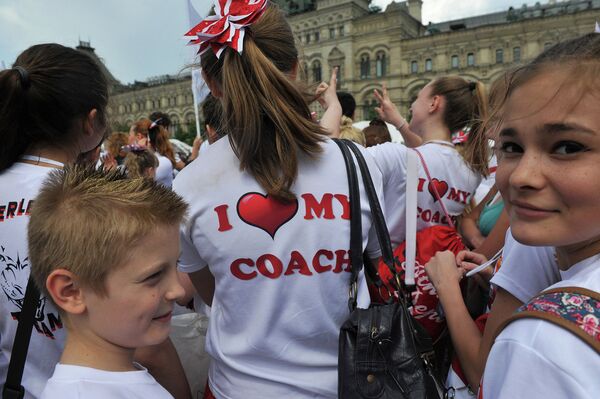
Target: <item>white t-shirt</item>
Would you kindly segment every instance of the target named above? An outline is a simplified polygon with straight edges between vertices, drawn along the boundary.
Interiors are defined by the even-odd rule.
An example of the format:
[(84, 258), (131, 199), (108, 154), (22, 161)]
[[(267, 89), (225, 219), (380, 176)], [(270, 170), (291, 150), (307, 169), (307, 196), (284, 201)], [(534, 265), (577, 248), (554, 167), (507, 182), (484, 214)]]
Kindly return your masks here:
[[(434, 195), (433, 186), (436, 186), (448, 212), (452, 216), (460, 215), (470, 200), (481, 180), (481, 176), (470, 169), (461, 156), (454, 148), (434, 142), (430, 142), (418, 148), (426, 162), (432, 179), (431, 184), (419, 160), (417, 207), (417, 230), (419, 231), (427, 227), (447, 223), (442, 209)], [(383, 176), (386, 219), (393, 247), (404, 241), (406, 224), (405, 211), (405, 198), (408, 148), (402, 144), (392, 143), (384, 143), (367, 149), (374, 159)]]
[(160, 183), (169, 188), (173, 187), (172, 186), (174, 169), (171, 161), (166, 157), (162, 155), (157, 152), (155, 152), (156, 157), (158, 158), (159, 164), (156, 170), (155, 180)]
[[(27, 241), (27, 229), (30, 209), (46, 175), (54, 169), (18, 162), (0, 175), (0, 238), (0, 287), (2, 291), (0, 298), (0, 391), (3, 387), (18, 323), (17, 318), (20, 312), (30, 272)], [(66, 335), (60, 315), (50, 300), (42, 296), (36, 310), (36, 316), (22, 382), (25, 389), (25, 398), (38, 398), (62, 352)]]
[(512, 235), (509, 227), (506, 234), (503, 252), (502, 264), (499, 270), (491, 279), (491, 283), (502, 288), (524, 303), (528, 301), (540, 292), (556, 282), (560, 281), (560, 276), (557, 262), (555, 256), (555, 252), (553, 247), (538, 247), (526, 246), (516, 241)]
[[(207, 337), (207, 350), (212, 357), (209, 373), (210, 388), (217, 398), (337, 398), (338, 337), (341, 324), (348, 318), (349, 260), (348, 252), (350, 232), (347, 175), (341, 151), (333, 141), (327, 140), (322, 144), (323, 152), (316, 159), (300, 154), (298, 176), (292, 187), (298, 201), (286, 204), (272, 202), (250, 173), (242, 172), (228, 140), (219, 140), (180, 173), (174, 181), (174, 189), (190, 204), (189, 221), (182, 231), (182, 252), (179, 262), (180, 270), (188, 273), (197, 271), (208, 265), (215, 278), (216, 287)], [(363, 248), (367, 246), (370, 257), (378, 257), (380, 252), (371, 227), (371, 213), (361, 183), (361, 194)], [(382, 178), (371, 158), (365, 153), (377, 192), (382, 193)]]
[[(600, 390), (600, 356), (580, 338), (563, 328), (544, 320), (532, 319), (519, 319), (508, 325), (496, 339), (487, 361), (483, 379), (481, 396), (485, 399), (508, 398), (539, 398), (550, 399), (554, 398), (585, 399), (599, 398)], [(600, 255), (596, 255), (571, 267), (568, 271), (560, 272), (562, 280), (547, 289), (572, 286), (585, 288), (600, 293)]]
[(494, 155), (492, 155), (488, 164), (488, 176), (482, 180), (476, 191), (474, 195), (475, 204), (479, 204), (484, 198), (488, 193), (495, 183), (495, 178), (497, 167), (497, 157)]
[(53, 374), (42, 392), (41, 399), (108, 399), (136, 399), (173, 399), (172, 395), (167, 392), (142, 366), (135, 364), (139, 371), (114, 372), (79, 366), (71, 365), (57, 364)]

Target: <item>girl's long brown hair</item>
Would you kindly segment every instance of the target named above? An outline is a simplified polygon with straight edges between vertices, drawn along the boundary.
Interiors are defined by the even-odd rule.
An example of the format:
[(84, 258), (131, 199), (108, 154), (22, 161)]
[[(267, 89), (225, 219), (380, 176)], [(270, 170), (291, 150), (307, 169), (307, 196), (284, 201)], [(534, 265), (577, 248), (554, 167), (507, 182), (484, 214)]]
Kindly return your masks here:
[(222, 119), (223, 127), (240, 162), (241, 169), (248, 171), (268, 194), (284, 201), (296, 198), (290, 189), (297, 176), (299, 151), (314, 157), (322, 151), (320, 143), (325, 137), (325, 132), (318, 124), (312, 121), (306, 95), (298, 88), (290, 75), (297, 67), (298, 54), (291, 29), (277, 5), (269, 4), (260, 19), (247, 28), (242, 55), (227, 47), (218, 59), (210, 49), (201, 58), (202, 68), (208, 79), (219, 86), (222, 94), (223, 115)]
[(484, 85), (480, 82), (471, 82), (457, 76), (449, 76), (435, 79), (431, 84), (432, 90), (432, 95), (439, 95), (445, 97), (446, 103), (443, 118), (446, 125), (451, 132), (456, 132), (465, 128), (470, 128), (469, 136), (461, 151), (463, 157), (472, 170), (484, 176), (488, 174), (489, 149), (488, 140), (482, 128), (483, 121), (487, 119), (488, 109), (488, 100)]

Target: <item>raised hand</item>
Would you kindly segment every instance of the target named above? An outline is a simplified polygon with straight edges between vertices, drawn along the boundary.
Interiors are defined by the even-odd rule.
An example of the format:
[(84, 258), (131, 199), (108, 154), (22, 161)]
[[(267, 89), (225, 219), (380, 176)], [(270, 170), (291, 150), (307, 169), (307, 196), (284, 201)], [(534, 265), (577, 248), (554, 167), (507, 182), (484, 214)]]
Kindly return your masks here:
[(375, 109), (379, 117), (386, 122), (390, 123), (395, 126), (398, 130), (406, 124), (406, 120), (401, 116), (398, 109), (392, 102), (389, 97), (386, 86), (385, 84), (382, 84), (382, 89), (381, 94), (378, 90), (374, 89), (374, 95), (379, 103), (379, 107), (376, 107)]

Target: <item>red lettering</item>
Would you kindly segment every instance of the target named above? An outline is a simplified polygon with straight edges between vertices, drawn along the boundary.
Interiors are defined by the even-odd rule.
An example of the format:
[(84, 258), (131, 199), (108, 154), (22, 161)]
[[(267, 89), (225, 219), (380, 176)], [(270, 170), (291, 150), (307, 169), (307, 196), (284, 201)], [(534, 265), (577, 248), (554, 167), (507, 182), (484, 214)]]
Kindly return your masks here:
[(457, 190), (453, 188), (451, 188), (447, 198), (456, 202), (461, 202), (460, 195), (460, 190)]
[(312, 263), (313, 269), (318, 273), (322, 273), (331, 270), (332, 266), (331, 264), (327, 265), (323, 265), (320, 259), (322, 255), (329, 261), (333, 260), (334, 256), (332, 251), (322, 249), (317, 252), (313, 258)]
[(219, 226), (218, 231), (222, 232), (230, 230), (233, 228), (229, 221), (227, 213), (228, 205), (221, 205), (214, 208), (214, 211), (217, 213)]
[(424, 185), (426, 180), (422, 178), (419, 178), (418, 181), (418, 188), (417, 186), (418, 192), (422, 192), (423, 190)]
[(289, 275), (294, 274), (294, 270), (298, 270), (300, 274), (309, 276), (313, 274), (308, 267), (307, 263), (303, 256), (297, 251), (292, 251), (290, 261), (284, 275)]
[(6, 211), (6, 218), (14, 218), (15, 216), (15, 212), (17, 209), (18, 203), (16, 202), (9, 202), (8, 205), (8, 207)]
[(461, 201), (463, 204), (467, 204), (467, 198), (472, 194), (464, 191), (460, 191), (460, 193), (463, 198), (462, 197)]
[(319, 203), (312, 194), (308, 193), (309, 194), (303, 194), (300, 196), (304, 199), (306, 211), (304, 219), (311, 220), (315, 218), (334, 219), (333, 208), (332, 202), (333, 196), (332, 194), (324, 194), (320, 202)]
[(25, 209), (23, 209), (24, 199), (21, 199), (18, 209), (17, 216), (22, 216), (25, 211)]
[(242, 280), (250, 280), (256, 277), (258, 273), (254, 270), (249, 273), (244, 273), (241, 269), (241, 265), (246, 265), (250, 267), (254, 267), (254, 262), (250, 259), (246, 258), (242, 258), (236, 260), (231, 263), (230, 269), (231, 273), (236, 277)]
[(4, 214), (6, 207), (7, 206), (4, 205), (0, 206), (0, 222), (3, 222), (4, 220)]
[[(264, 276), (273, 279), (279, 278), (283, 270), (283, 265), (280, 259), (274, 255), (270, 254), (264, 254), (257, 259), (256, 265), (259, 272)], [(267, 266), (267, 262), (270, 263), (273, 270), (270, 270)]]
[(34, 202), (34, 200), (30, 200), (27, 207), (26, 214), (26, 215), (30, 215), (31, 207)]
[[(347, 272), (351, 271), (351, 264), (349, 251), (345, 250), (337, 250), (336, 252), (335, 250), (336, 260), (336, 264), (334, 269), (333, 270), (334, 273), (339, 273), (343, 271), (347, 271)], [(342, 269), (344, 265), (346, 265), (346, 269)]]
[(436, 211), (433, 216), (431, 220), (431, 222), (435, 223), (439, 223), (440, 219), (440, 213)]
[(425, 222), (429, 222), (431, 219), (431, 210), (425, 210), (421, 213), (421, 217)]
[(343, 212), (341, 216), (342, 219), (350, 220), (350, 212), (349, 201), (347, 196), (342, 194), (335, 194), (334, 196), (342, 206), (343, 208)]

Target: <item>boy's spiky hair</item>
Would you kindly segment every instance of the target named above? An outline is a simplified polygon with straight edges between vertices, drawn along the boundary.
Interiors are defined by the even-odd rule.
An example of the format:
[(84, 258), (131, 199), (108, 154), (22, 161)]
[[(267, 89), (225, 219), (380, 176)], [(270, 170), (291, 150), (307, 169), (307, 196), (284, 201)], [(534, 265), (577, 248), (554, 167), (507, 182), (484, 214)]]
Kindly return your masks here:
[(187, 211), (187, 205), (182, 198), (169, 189), (149, 178), (128, 179), (124, 172), (117, 169), (107, 172), (88, 166), (75, 165), (50, 173), (34, 203), (28, 228), (29, 255), (32, 276), (41, 291), (47, 295), (46, 279), (53, 270), (60, 268), (69, 270), (79, 277), (80, 282), (100, 294), (105, 294), (105, 278), (109, 272), (127, 262), (134, 246), (149, 233), (160, 227), (179, 225), (183, 220)]

